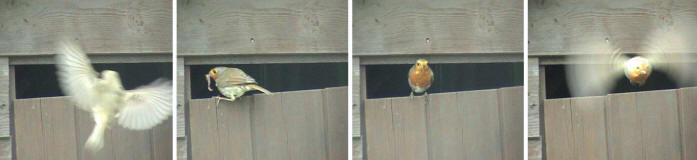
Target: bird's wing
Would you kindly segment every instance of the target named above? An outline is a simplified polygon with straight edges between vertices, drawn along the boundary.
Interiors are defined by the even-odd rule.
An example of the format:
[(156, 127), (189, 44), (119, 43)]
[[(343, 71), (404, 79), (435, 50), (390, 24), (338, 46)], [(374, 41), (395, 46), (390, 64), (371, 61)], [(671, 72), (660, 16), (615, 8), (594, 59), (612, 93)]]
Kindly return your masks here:
[(76, 43), (72, 41), (62, 41), (59, 46), (57, 58), (57, 75), (59, 79), (60, 85), (64, 93), (72, 98), (78, 106), (83, 109), (89, 109), (94, 103), (94, 97), (96, 92), (94, 89), (98, 74), (91, 65), (90, 61), (86, 55)]
[(566, 75), (567, 82), (571, 96), (575, 97), (579, 96), (600, 95), (609, 93), (613, 87), (614, 79), (619, 76), (623, 76), (623, 63), (627, 58), (622, 53), (620, 49), (615, 48), (608, 44), (601, 44), (607, 46), (598, 47), (597, 52), (606, 54), (595, 55), (567, 56), (568, 61), (573, 62), (588, 62), (591, 64), (566, 65)]
[(137, 88), (133, 90), (126, 91), (124, 98), (124, 104), (117, 115), (118, 123), (125, 128), (136, 130), (144, 130), (152, 128), (168, 118), (172, 113), (172, 87), (170, 81), (162, 80), (157, 80), (148, 85)]
[(695, 47), (693, 42), (697, 41), (697, 33), (691, 33), (692, 29), (680, 29), (676, 28), (671, 30), (662, 30), (660, 29), (654, 30), (648, 38), (646, 43), (642, 46), (645, 51), (644, 55), (651, 63), (654, 69), (663, 71), (669, 75), (671, 79), (673, 79), (680, 84), (686, 86), (690, 86), (697, 85), (697, 73), (695, 70), (697, 66), (693, 61), (697, 59), (697, 55), (689, 53), (680, 53)]
[[(221, 73), (219, 78), (216, 81), (216, 86), (221, 87), (229, 87), (234, 85), (247, 84), (256, 84), (257, 82), (250, 76), (245, 73), (241, 70), (236, 68), (230, 68), (225, 71), (225, 72)], [(220, 82), (224, 81), (226, 83), (219, 83), (220, 80)]]

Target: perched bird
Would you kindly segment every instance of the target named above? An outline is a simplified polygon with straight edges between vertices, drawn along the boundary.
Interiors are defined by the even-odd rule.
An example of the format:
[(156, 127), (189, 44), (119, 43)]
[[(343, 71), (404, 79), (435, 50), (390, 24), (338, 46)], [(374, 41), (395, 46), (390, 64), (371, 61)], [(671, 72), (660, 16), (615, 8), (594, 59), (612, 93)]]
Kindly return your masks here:
[(135, 130), (147, 130), (157, 125), (168, 118), (172, 113), (172, 87), (170, 81), (160, 80), (156, 80), (148, 85), (142, 86), (132, 90), (125, 90), (122, 85), (120, 78), (119, 73), (111, 70), (105, 70), (100, 73), (96, 72), (92, 66), (90, 61), (86, 55), (77, 44), (71, 41), (65, 41), (58, 46), (57, 65), (57, 75), (62, 89), (65, 94), (71, 97), (78, 107), (83, 110), (91, 113), (96, 124), (93, 129), (85, 144), (85, 148), (93, 152), (100, 150), (103, 146), (103, 138), (105, 130), (115, 118), (123, 128)]
[(434, 75), (432, 71), (429, 67), (428, 65), (428, 61), (424, 59), (418, 59), (415, 65), (413, 65), (409, 71), (408, 78), (408, 82), (412, 90), (410, 96), (413, 100), (413, 96), (414, 92), (419, 93), (425, 92), (424, 93), (426, 96), (427, 94), (426, 90), (430, 87), (434, 79)]
[(248, 75), (243, 71), (237, 68), (219, 67), (215, 67), (209, 71), (209, 73), (205, 75), (208, 86), (208, 91), (214, 91), (210, 86), (210, 79), (213, 78), (215, 84), (221, 94), (228, 98), (220, 97), (215, 97), (218, 99), (215, 104), (218, 104), (221, 99), (226, 100), (232, 102), (237, 98), (241, 97), (245, 92), (253, 90), (258, 90), (266, 94), (272, 94), (271, 92), (257, 85), (257, 82), (252, 77)]
[(629, 80), (631, 84), (642, 86), (648, 78), (651, 74), (652, 70), (652, 66), (649, 61), (649, 60), (643, 57), (639, 56), (636, 56), (624, 62), (624, 65), (623, 70), (625, 75)]

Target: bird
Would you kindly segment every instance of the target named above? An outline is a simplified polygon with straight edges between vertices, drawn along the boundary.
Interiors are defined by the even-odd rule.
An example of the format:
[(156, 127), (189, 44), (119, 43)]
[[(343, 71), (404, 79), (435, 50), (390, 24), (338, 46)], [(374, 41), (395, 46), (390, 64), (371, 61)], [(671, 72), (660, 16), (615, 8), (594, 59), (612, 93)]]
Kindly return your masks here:
[(431, 85), (434, 80), (434, 76), (433, 71), (429, 68), (428, 63), (428, 61), (424, 59), (418, 59), (414, 65), (410, 68), (408, 75), (408, 83), (412, 90), (410, 94), (410, 96), (413, 100), (413, 97), (414, 93), (421, 93), (423, 92), (427, 97), (428, 93), (426, 91)]
[(58, 44), (56, 60), (57, 62), (57, 74), (60, 87), (65, 94), (69, 96), (79, 109), (91, 113), (95, 124), (94, 128), (85, 143), (85, 148), (93, 153), (100, 150), (104, 145), (104, 132), (114, 120), (122, 127), (132, 130), (147, 130), (161, 123), (169, 117), (172, 113), (172, 97), (173, 93), (172, 88), (171, 81), (160, 79), (155, 80), (149, 84), (130, 90), (125, 90), (122, 84), (120, 76), (118, 72), (110, 70), (105, 70), (98, 72), (92, 67), (90, 61), (79, 45), (73, 41), (64, 41)]
[(216, 105), (222, 100), (226, 100), (232, 102), (236, 99), (242, 96), (245, 92), (253, 90), (257, 90), (262, 92), (268, 95), (273, 93), (258, 85), (255, 79), (248, 75), (242, 70), (237, 68), (223, 67), (215, 67), (210, 70), (208, 74), (205, 75), (208, 86), (208, 91), (213, 91), (210, 85), (210, 79), (213, 79), (218, 90), (224, 97), (216, 96)]
[(623, 71), (625, 75), (625, 77), (629, 80), (631, 84), (639, 86), (642, 86), (651, 74), (652, 70), (652, 66), (648, 59), (645, 58), (641, 56), (635, 56), (624, 63)]

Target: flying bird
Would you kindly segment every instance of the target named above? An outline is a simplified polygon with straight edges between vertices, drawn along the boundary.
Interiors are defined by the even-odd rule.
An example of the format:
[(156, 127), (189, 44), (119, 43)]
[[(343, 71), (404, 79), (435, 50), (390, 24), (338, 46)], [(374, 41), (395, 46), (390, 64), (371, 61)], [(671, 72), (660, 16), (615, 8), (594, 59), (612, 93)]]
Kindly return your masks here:
[(104, 133), (112, 121), (116, 120), (118, 124), (128, 129), (135, 130), (147, 130), (157, 125), (167, 119), (172, 113), (172, 89), (171, 82), (166, 80), (158, 79), (147, 85), (131, 90), (125, 90), (122, 85), (119, 73), (111, 70), (105, 70), (98, 72), (91, 66), (91, 62), (86, 55), (76, 43), (71, 41), (63, 41), (58, 45), (57, 66), (57, 74), (60, 86), (65, 94), (71, 97), (72, 100), (80, 109), (91, 113), (95, 122), (95, 125), (92, 132), (85, 143), (85, 148), (93, 152), (100, 150), (104, 144)]
[(411, 86), (412, 91), (410, 94), (410, 98), (414, 99), (413, 98), (414, 93), (424, 93), (425, 95), (429, 94), (426, 91), (431, 85), (434, 79), (434, 75), (432, 71), (429, 67), (428, 65), (428, 61), (424, 59), (418, 59), (416, 63), (410, 69), (408, 75), (408, 81), (410, 88)]
[(215, 67), (209, 71), (209, 73), (205, 75), (209, 92), (214, 90), (210, 86), (210, 79), (213, 78), (215, 85), (220, 93), (221, 93), (226, 97), (214, 97), (217, 98), (216, 104), (218, 104), (221, 99), (226, 100), (232, 102), (237, 98), (241, 97), (245, 92), (253, 90), (258, 90), (268, 95), (273, 93), (258, 85), (258, 83), (253, 78), (240, 69), (236, 68), (222, 67)]

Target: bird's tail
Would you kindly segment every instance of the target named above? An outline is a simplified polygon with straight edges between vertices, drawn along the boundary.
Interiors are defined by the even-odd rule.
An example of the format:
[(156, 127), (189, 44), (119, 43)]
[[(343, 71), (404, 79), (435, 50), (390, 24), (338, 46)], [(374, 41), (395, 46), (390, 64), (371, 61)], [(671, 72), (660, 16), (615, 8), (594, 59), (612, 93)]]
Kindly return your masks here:
[(268, 95), (272, 94), (273, 93), (265, 89), (260, 86), (252, 84), (248, 86), (256, 90), (258, 90)]
[(103, 143), (104, 132), (106, 128), (106, 125), (104, 124), (97, 123), (94, 128), (91, 134), (87, 140), (85, 144), (85, 148), (90, 151), (94, 153), (94, 152), (99, 151), (102, 147), (103, 149), (104, 141)]

